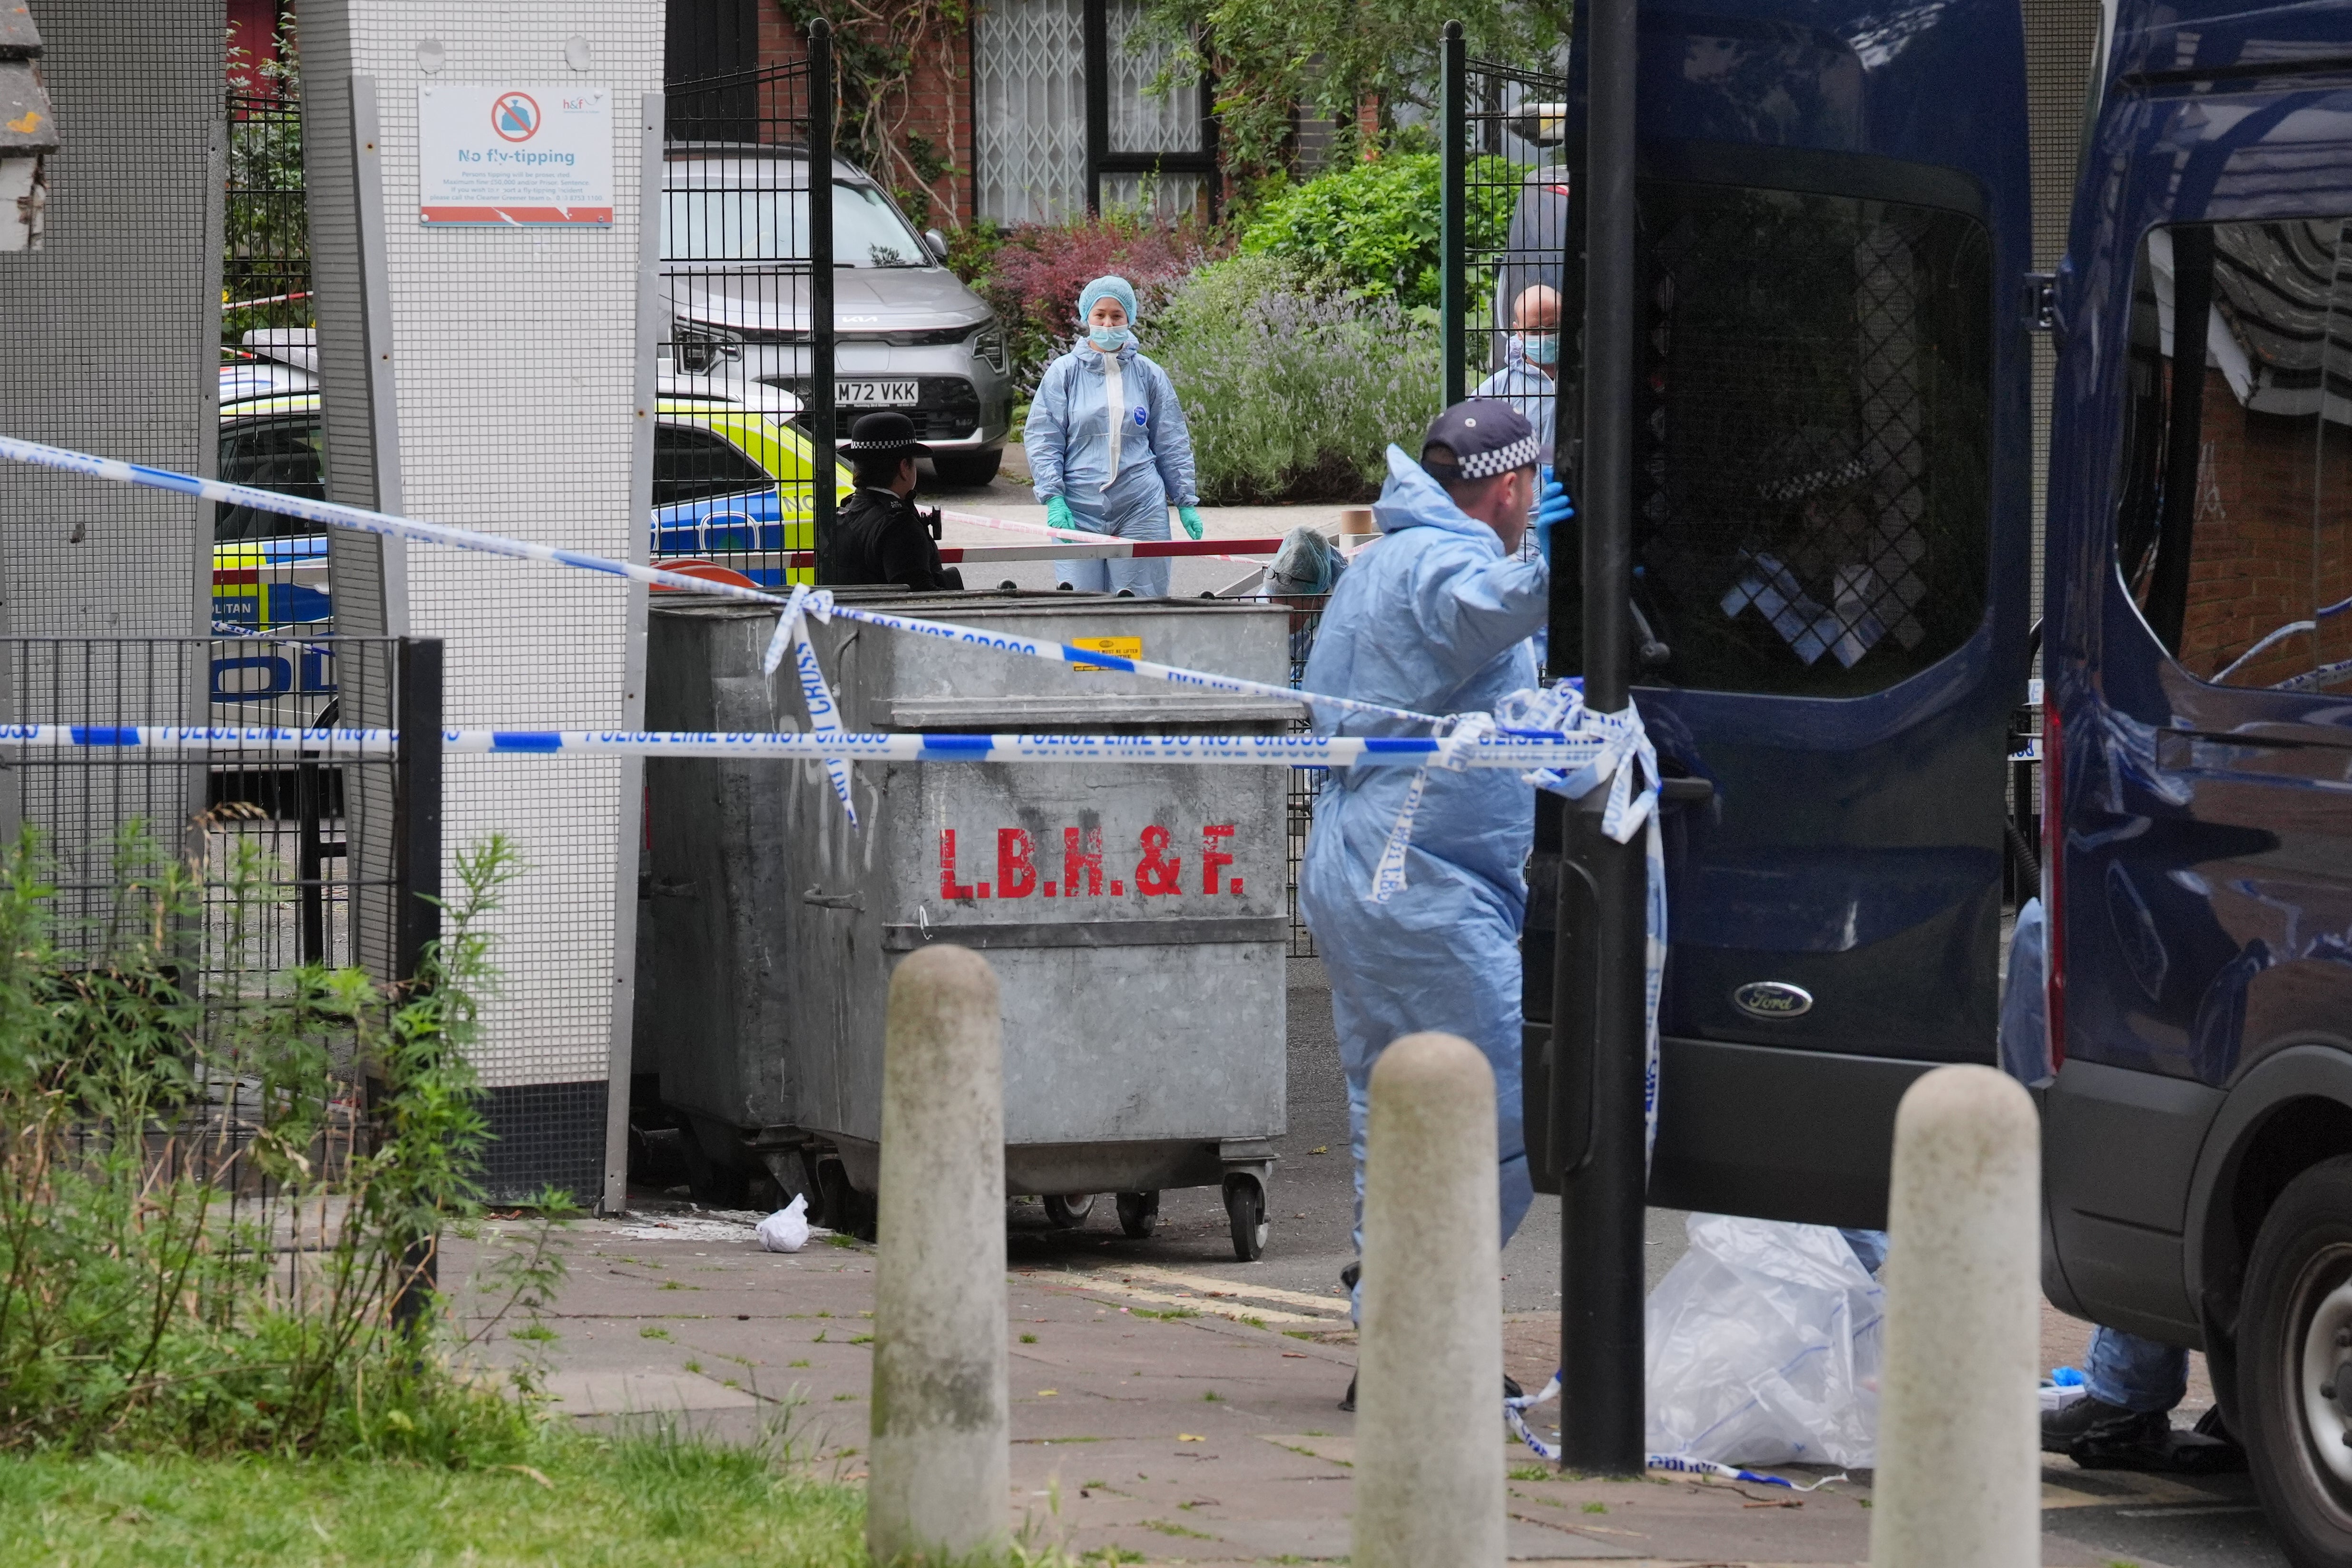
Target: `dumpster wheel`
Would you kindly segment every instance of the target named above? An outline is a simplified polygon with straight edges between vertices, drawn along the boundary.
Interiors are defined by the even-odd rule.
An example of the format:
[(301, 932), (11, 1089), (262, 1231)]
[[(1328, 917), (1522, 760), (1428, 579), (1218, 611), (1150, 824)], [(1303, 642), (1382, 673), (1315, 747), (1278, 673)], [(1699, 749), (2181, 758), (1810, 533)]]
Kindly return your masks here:
[(1139, 1240), (1149, 1238), (1156, 1228), (1160, 1209), (1160, 1194), (1157, 1191), (1118, 1194), (1116, 1199), (1116, 1208), (1122, 1231), (1128, 1237)]
[(1050, 1223), (1058, 1229), (1072, 1230), (1082, 1228), (1090, 1215), (1097, 1200), (1097, 1194), (1045, 1194), (1043, 1201), (1044, 1210)]
[(1223, 1189), (1235, 1257), (1242, 1261), (1256, 1261), (1262, 1257), (1270, 1228), (1265, 1217), (1265, 1194), (1255, 1176), (1237, 1173), (1226, 1176)]

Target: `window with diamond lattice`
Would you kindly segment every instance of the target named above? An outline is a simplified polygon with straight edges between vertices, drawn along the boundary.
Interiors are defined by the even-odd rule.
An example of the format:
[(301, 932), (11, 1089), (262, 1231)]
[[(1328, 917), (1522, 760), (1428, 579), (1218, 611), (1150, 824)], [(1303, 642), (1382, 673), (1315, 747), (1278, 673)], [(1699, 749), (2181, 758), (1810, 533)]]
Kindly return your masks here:
[(1991, 282), (1989, 237), (1970, 217), (1925, 207), (1817, 194), (1645, 183), (1640, 199), (1649, 300), (1645, 358), (1636, 397), (1635, 516), (1637, 599), (1669, 657), (1645, 668), (1644, 681), (1703, 689), (1821, 697), (1856, 696), (1894, 685), (1955, 650), (1982, 621), (1988, 584)]

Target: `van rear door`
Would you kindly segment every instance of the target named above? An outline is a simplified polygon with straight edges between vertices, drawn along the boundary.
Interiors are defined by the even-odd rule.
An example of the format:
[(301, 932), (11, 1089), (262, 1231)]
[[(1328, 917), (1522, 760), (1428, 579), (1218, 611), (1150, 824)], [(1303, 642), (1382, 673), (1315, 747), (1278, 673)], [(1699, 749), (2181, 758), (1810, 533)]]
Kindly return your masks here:
[[(2012, 0), (1972, 0), (1895, 13), (1860, 0), (1706, 0), (1642, 9), (1639, 198), (1646, 318), (1636, 387), (1634, 598), (1652, 643), (1636, 673), (1637, 700), (1667, 770), (1709, 780), (1713, 799), (1669, 814), (1671, 940), (1653, 1204), (1850, 1226), (1882, 1222), (1894, 1106), (1911, 1079), (1936, 1064), (1993, 1058), (2006, 733), (2028, 668), (2028, 348), (2020, 305), (2030, 248), (2023, 39)], [(1549, 904), (1539, 860), (1529, 941), (1530, 1019), (1549, 1016)], [(1582, 634), (1556, 624), (1550, 646), (1572, 660)]]

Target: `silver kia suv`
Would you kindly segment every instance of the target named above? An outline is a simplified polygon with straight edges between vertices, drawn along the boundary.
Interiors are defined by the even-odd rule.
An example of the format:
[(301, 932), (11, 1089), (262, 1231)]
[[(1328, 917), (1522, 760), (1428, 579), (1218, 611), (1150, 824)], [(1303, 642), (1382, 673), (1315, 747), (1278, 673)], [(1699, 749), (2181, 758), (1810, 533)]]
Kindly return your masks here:
[[(944, 266), (945, 242), (936, 231), (919, 236), (883, 188), (855, 165), (835, 158), (833, 204), (837, 431), (844, 438), (858, 414), (889, 408), (910, 416), (947, 485), (982, 485), (996, 475), (1010, 423), (1013, 394), (1006, 334), (989, 307)], [(796, 146), (705, 142), (672, 143), (667, 151), (661, 269), (672, 322), (661, 349), (667, 374), (739, 376), (806, 397), (808, 374), (808, 167), (805, 151)]]

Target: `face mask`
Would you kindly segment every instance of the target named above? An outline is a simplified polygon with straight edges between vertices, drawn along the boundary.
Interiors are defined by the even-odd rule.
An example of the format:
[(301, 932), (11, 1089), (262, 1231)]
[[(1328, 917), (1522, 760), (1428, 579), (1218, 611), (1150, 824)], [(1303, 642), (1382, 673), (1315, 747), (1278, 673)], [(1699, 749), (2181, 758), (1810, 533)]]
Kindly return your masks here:
[(1132, 335), (1128, 328), (1095, 326), (1088, 329), (1087, 337), (1091, 344), (1098, 350), (1108, 352), (1115, 351), (1131, 341)]
[(1524, 353), (1529, 362), (1541, 365), (1551, 365), (1557, 361), (1559, 340), (1557, 332), (1522, 333), (1521, 340)]

